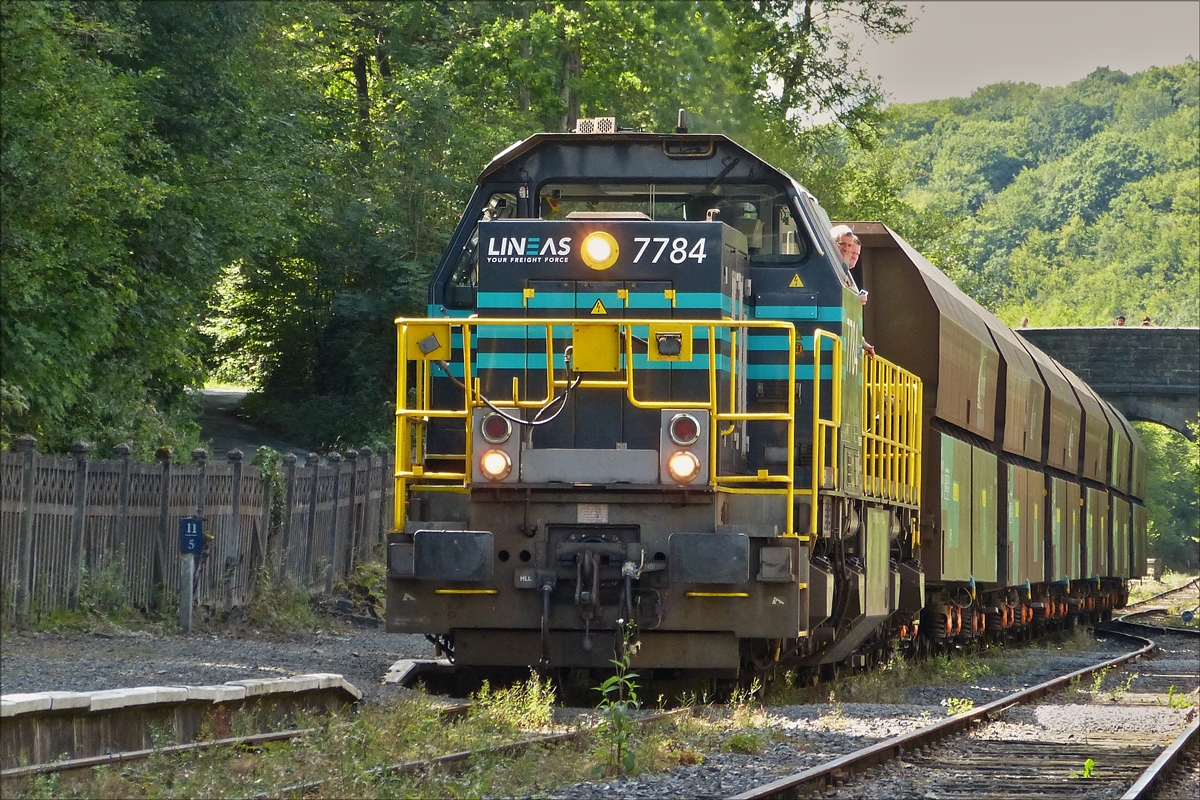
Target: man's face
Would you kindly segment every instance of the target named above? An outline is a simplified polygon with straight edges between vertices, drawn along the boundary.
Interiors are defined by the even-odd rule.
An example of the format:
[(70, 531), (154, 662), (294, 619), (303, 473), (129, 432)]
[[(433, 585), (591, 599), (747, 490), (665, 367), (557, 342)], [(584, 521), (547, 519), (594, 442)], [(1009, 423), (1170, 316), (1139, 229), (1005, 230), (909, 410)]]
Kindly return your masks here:
[(847, 236), (837, 240), (837, 245), (842, 258), (851, 268), (855, 267), (861, 251), (861, 244), (855, 242)]

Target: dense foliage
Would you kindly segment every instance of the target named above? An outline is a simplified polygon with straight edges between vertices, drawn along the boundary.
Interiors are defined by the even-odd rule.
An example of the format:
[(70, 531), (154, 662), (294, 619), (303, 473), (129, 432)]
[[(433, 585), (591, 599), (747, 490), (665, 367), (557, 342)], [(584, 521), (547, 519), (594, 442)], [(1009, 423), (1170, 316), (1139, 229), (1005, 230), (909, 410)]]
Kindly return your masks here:
[(885, 37), (903, 34), (910, 24), (903, 7), (886, 0), (860, 2), (579, 0), (532, 2), (76, 2), (3, 0), (3, 323), (0, 439), (31, 431), (51, 450), (83, 437), (106, 447), (130, 439), (143, 456), (162, 444), (186, 445), (195, 438), (186, 390), (210, 376), (247, 382), (259, 390), (259, 413), (314, 448), (386, 435), (393, 368), (391, 318), (420, 310), (428, 274), (482, 165), (501, 148), (538, 130), (569, 130), (577, 117), (615, 113), (625, 125), (670, 130), (680, 105), (692, 111), (692, 129), (737, 133), (749, 145), (793, 165), (816, 160), (829, 132), (803, 130), (802, 120), (825, 112), (862, 139), (877, 125), (879, 88), (853, 61), (847, 38), (854, 29)]
[(1191, 426), (1195, 441), (1190, 441), (1174, 432), (1152, 423), (1135, 422), (1134, 426), (1148, 449), (1150, 464), (1146, 501), (1150, 522), (1149, 534), (1151, 554), (1162, 559), (1169, 568), (1193, 573), (1200, 569), (1200, 424)]
[[(0, 204), (0, 446), (19, 433), (35, 433), (44, 449), (63, 450), (75, 439), (92, 440), (100, 453), (126, 440), (144, 457), (163, 444), (187, 449), (197, 441), (189, 390), (213, 378), (249, 384), (258, 416), (312, 448), (387, 440), (394, 370), (392, 317), (423, 310), (425, 283), (481, 168), (497, 151), (538, 130), (569, 130), (580, 116), (615, 115), (623, 125), (670, 131), (679, 107), (687, 107), (692, 130), (725, 132), (805, 182), (835, 218), (884, 220), (1010, 324), (1105, 324), (1118, 312), (1171, 325), (1197, 325), (1200, 284), (1198, 72), (1196, 62), (1130, 75), (1103, 69), (1063, 89), (1000, 83), (963, 98), (883, 108), (881, 87), (856, 63), (852, 36), (893, 38), (911, 29), (907, 7), (887, 0), (677, 0), (543, 0), (524, 2), (198, 2), (2, 0)], [(1163, 500), (1161, 515), (1196, 496), (1195, 480)], [(1179, 441), (1154, 451), (1173, 459)]]
[(1190, 62), (1131, 75), (1100, 68), (1082, 80), (1061, 88), (1005, 83), (983, 87), (968, 97), (893, 107), (887, 147), (906, 168), (897, 178), (904, 205), (956, 220), (945, 234), (952, 259), (942, 265), (968, 292), (1012, 326), (1027, 316), (1033, 326), (1110, 324), (1119, 313), (1137, 321), (1148, 314), (1157, 325), (1196, 326), (1200, 318), (1200, 63)]

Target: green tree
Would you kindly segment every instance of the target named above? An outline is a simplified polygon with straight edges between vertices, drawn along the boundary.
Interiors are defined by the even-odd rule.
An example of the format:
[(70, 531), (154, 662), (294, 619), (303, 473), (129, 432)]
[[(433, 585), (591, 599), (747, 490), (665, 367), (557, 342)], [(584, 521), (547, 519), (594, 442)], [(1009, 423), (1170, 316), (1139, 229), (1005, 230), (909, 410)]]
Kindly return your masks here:
[(139, 344), (154, 337), (139, 327), (143, 310), (142, 277), (129, 252), (128, 226), (146, 224), (168, 201), (172, 190), (154, 175), (139, 174), (138, 165), (158, 157), (158, 143), (138, 107), (137, 93), (158, 78), (158, 74), (114, 71), (107, 60), (131, 52), (136, 38), (131, 5), (107, 7), (104, 18), (78, 13), (68, 3), (4, 1), (3, 10), (0, 85), (0, 113), (4, 118), (0, 189), (5, 223), (0, 231), (4, 291), (0, 295), (0, 361), (4, 382), (22, 401), (6, 408), (5, 428), (40, 435), (44, 447), (64, 447), (74, 435), (88, 435), (107, 445), (141, 431), (173, 437), (170, 423), (158, 412), (147, 384), (153, 370), (140, 359)]
[[(1196, 571), (1200, 566), (1200, 487), (1200, 444), (1189, 440), (1180, 434), (1153, 423), (1135, 422), (1134, 426), (1148, 449), (1149, 465), (1146, 503), (1150, 521), (1150, 555), (1164, 560), (1164, 565), (1180, 571)], [(1193, 423), (1191, 427), (1193, 435), (1200, 440), (1200, 425)]]

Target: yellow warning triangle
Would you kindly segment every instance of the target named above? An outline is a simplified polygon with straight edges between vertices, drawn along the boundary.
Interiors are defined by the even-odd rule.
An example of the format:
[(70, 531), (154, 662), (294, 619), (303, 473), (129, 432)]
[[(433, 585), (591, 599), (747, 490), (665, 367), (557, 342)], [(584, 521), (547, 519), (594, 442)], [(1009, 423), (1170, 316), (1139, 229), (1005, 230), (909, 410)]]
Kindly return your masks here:
[(590, 312), (593, 315), (607, 315), (607, 311), (601, 299), (597, 299)]
[(789, 284), (789, 288), (804, 288), (804, 285), (798, 273), (796, 273)]

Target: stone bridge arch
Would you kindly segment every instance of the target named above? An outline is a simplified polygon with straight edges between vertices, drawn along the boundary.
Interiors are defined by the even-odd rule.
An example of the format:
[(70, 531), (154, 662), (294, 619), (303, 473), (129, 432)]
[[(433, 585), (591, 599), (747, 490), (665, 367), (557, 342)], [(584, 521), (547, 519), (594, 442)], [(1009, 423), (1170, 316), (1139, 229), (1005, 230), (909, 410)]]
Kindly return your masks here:
[(1200, 328), (1120, 327), (1113, 326), (1100, 328), (1069, 327), (1065, 328), (1021, 328), (1017, 333), (1077, 374), (1129, 419), (1156, 422), (1193, 439), (1193, 435), (1185, 423), (1196, 422), (1200, 407)]

